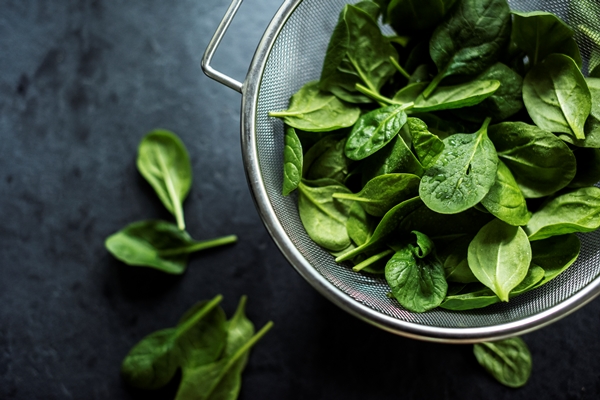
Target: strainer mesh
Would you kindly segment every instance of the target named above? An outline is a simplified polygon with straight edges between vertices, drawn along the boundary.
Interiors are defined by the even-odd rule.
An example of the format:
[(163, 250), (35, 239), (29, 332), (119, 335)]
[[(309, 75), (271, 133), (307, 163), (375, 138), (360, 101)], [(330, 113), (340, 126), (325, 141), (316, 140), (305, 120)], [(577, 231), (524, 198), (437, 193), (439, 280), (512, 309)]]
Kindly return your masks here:
[[(493, 305), (484, 309), (459, 312), (446, 311), (440, 309), (421, 314), (406, 311), (393, 299), (387, 297), (389, 289), (384, 279), (353, 272), (349, 267), (336, 264), (332, 256), (315, 244), (307, 235), (298, 216), (296, 195), (282, 197), (283, 129), (282, 121), (267, 116), (268, 111), (286, 109), (291, 95), (307, 82), (318, 79), (330, 35), (337, 21), (339, 12), (347, 1), (339, 0), (303, 0), (285, 23), (268, 57), (264, 74), (260, 83), (256, 115), (256, 140), (258, 159), (267, 194), (277, 218), (293, 244), (311, 265), (324, 277), (344, 294), (376, 311), (401, 320), (434, 327), (455, 328), (493, 326), (511, 322), (538, 314), (562, 302), (582, 289), (600, 274), (600, 233), (581, 234), (582, 248), (580, 258), (573, 266), (549, 284), (513, 299), (509, 303)], [(594, 42), (579, 31), (578, 26), (585, 22), (581, 15), (570, 15), (568, 0), (541, 1), (529, 0), (509, 0), (512, 9), (522, 11), (544, 10), (555, 13), (577, 30), (576, 36), (585, 59), (585, 71), (590, 58), (594, 61)], [(600, 16), (600, 6), (594, 5), (595, 9), (590, 11)], [(596, 23), (600, 25), (600, 19), (595, 19)], [(600, 36), (595, 38), (600, 44)], [(600, 31), (597, 25), (594, 30)]]

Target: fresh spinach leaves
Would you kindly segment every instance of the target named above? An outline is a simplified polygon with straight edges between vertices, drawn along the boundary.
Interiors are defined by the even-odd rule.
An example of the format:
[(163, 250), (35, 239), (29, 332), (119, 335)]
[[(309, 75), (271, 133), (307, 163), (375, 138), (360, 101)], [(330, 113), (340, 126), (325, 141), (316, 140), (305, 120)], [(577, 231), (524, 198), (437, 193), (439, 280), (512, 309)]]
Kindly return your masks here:
[(286, 130), (284, 140), (285, 144), (284, 151), (284, 164), (283, 187), (283, 195), (286, 196), (296, 189), (300, 182), (302, 176), (303, 162), (302, 145), (293, 127), (287, 127)]
[(532, 361), (530, 352), (526, 344), (521, 338), (516, 337), (493, 342), (485, 342), (474, 345), (474, 353), (477, 360), (493, 377), (505, 386), (516, 388), (525, 385), (531, 375)]

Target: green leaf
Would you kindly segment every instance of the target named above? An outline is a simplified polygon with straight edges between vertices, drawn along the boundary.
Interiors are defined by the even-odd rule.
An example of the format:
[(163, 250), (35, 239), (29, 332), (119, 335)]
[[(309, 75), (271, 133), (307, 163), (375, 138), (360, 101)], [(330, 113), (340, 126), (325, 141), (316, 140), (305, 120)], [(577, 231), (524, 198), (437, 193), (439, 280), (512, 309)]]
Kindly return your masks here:
[(378, 93), (384, 83), (397, 71), (389, 58), (398, 59), (398, 54), (394, 48), (381, 32), (378, 25), (368, 12), (354, 5), (347, 4), (342, 11), (329, 43), (326, 53), (320, 80), (320, 89), (332, 93), (342, 100), (355, 103), (368, 103), (372, 100), (356, 91), (356, 84), (361, 83), (373, 91)]
[(360, 108), (341, 101), (334, 95), (320, 91), (318, 81), (314, 81), (306, 84), (295, 94), (291, 98), (289, 107), (286, 111), (273, 112), (269, 112), (269, 116), (281, 118), (288, 125), (301, 130), (312, 132), (318, 132), (331, 131), (352, 126), (360, 116)]
[(421, 181), (419, 193), (424, 203), (435, 212), (446, 214), (458, 213), (474, 206), (482, 200), (495, 182), (498, 159), (495, 149), (487, 134), (487, 125), (490, 119), (487, 119), (481, 129), (473, 134), (456, 134), (444, 139), (444, 150), (436, 162), (425, 173)]
[(366, 212), (374, 216), (384, 216), (391, 208), (405, 200), (414, 197), (418, 194), (418, 188), (420, 180), (418, 176), (410, 174), (386, 174), (374, 178), (366, 184), (362, 190), (357, 194), (347, 193), (337, 193), (332, 196), (335, 198), (353, 201), (361, 203)]
[(443, 151), (445, 145), (439, 137), (429, 132), (427, 125), (421, 120), (417, 118), (408, 118), (406, 125), (411, 137), (414, 151), (421, 164), (424, 168), (428, 168), (435, 163)]
[(499, 219), (511, 225), (518, 226), (527, 224), (532, 214), (528, 210), (526, 200), (510, 170), (502, 161), (499, 161), (496, 179), (494, 184), (486, 196), (481, 200), (481, 204), (491, 213)]
[(307, 151), (303, 159), (303, 177), (308, 180), (328, 179), (332, 179), (342, 183), (348, 175), (352, 161), (346, 157), (344, 152), (345, 148), (346, 140), (339, 135), (329, 135), (320, 140)]
[(419, 95), (414, 102), (414, 106), (410, 111), (419, 112), (428, 112), (444, 110), (455, 109), (477, 105), (494, 94), (501, 86), (500, 80), (475, 80), (470, 82), (451, 86), (438, 86), (434, 92), (429, 97), (425, 98), (423, 94)]
[(591, 77), (585, 80), (591, 95), (592, 104), (590, 114), (585, 122), (584, 129), (585, 139), (581, 140), (577, 139), (570, 134), (562, 133), (556, 134), (564, 141), (579, 147), (594, 148), (600, 148), (600, 79)]
[(546, 12), (538, 11), (530, 12), (526, 13), (513, 11), (512, 40), (517, 46), (526, 53), (532, 65), (538, 64), (551, 54), (556, 53), (564, 54), (572, 58), (581, 68), (582, 62), (578, 47), (573, 37), (574, 31), (566, 24), (554, 14)]
[(525, 229), (530, 241), (545, 239), (554, 236), (578, 232), (588, 232), (596, 230), (600, 227), (600, 189), (596, 187), (590, 187), (586, 188), (582, 188), (558, 195), (552, 198), (533, 214)]
[(527, 236), (521, 227), (514, 227), (496, 219), (482, 227), (469, 246), (468, 253), (468, 263), (473, 273), (479, 281), (489, 288), (503, 301), (508, 301), (510, 292), (525, 278), (532, 258), (531, 248)]
[(450, 241), (444, 245), (438, 245), (438, 258), (442, 261), (445, 272), (445, 277), (448, 282), (467, 283), (478, 282), (477, 277), (476, 279), (468, 265), (468, 247), (473, 237), (470, 235), (463, 235)]
[(523, 87), (523, 100), (529, 114), (536, 125), (545, 130), (552, 132), (565, 133), (581, 140), (585, 139), (584, 125), (591, 111), (591, 95), (585, 80), (577, 65), (573, 59), (565, 55), (559, 54), (551, 54), (540, 63), (533, 67), (525, 77)]
[(510, 38), (510, 11), (508, 3), (504, 0), (460, 0), (441, 24), (435, 29), (430, 42), (430, 54), (439, 71), (437, 75), (424, 92), (426, 98), (434, 91), (443, 78), (451, 76), (474, 76), (483, 72), (498, 60), (500, 50)]
[(440, 23), (457, 0), (390, 0), (387, 10), (388, 20), (396, 32), (400, 34), (412, 34), (425, 31), (434, 28)]
[(532, 263), (540, 266), (544, 271), (544, 278), (534, 287), (538, 287), (549, 282), (560, 274), (573, 264), (580, 254), (581, 244), (579, 238), (574, 234), (568, 234), (531, 242), (532, 254)]
[(332, 197), (334, 193), (351, 193), (345, 186), (331, 182), (324, 182), (324, 186), (312, 187), (308, 185), (315, 185), (315, 181), (309, 182), (300, 182), (299, 188), (298, 206), (300, 218), (309, 236), (319, 245), (331, 251), (338, 251), (347, 248), (350, 244), (350, 240), (346, 228), (346, 224), (352, 204), (352, 202), (345, 200), (336, 199)]
[(516, 337), (494, 342), (485, 342), (474, 345), (474, 353), (477, 360), (492, 376), (502, 384), (509, 387), (516, 388), (525, 385), (531, 374), (532, 364), (531, 355), (527, 346), (522, 339)]
[(402, 106), (396, 105), (389, 106), (377, 109), (361, 116), (351, 132), (346, 143), (345, 152), (346, 156), (353, 160), (361, 160), (381, 149), (395, 137), (407, 121), (407, 116)]
[(289, 195), (292, 191), (296, 189), (301, 179), (303, 164), (302, 146), (298, 137), (293, 127), (287, 127), (286, 130), (284, 140), (285, 144), (284, 151), (284, 164), (283, 187), (282, 193), (285, 196)]
[(430, 254), (432, 245), (429, 240), (425, 240), (425, 248), (419, 241), (424, 241), (422, 233), (416, 246), (410, 243), (397, 250), (393, 257), (387, 263), (385, 269), (385, 277), (395, 298), (405, 309), (415, 312), (424, 312), (439, 306), (446, 295), (448, 286), (445, 279), (443, 266), (434, 254)]
[(537, 198), (549, 195), (567, 186), (575, 176), (576, 168), (576, 161), (574, 155), (566, 144), (551, 133), (522, 122), (504, 122), (490, 127), (488, 131), (489, 136), (495, 147), (499, 158), (508, 166), (521, 190), (526, 198)]
[(362, 206), (359, 202), (355, 202), (351, 207), (348, 219), (346, 225), (348, 235), (357, 247), (367, 242), (372, 235), (376, 227), (375, 220), (367, 214)]
[(155, 389), (164, 386), (171, 380), (178, 368), (187, 368), (216, 361), (225, 347), (226, 341), (226, 329), (224, 312), (218, 305), (222, 299), (221, 295), (208, 302), (202, 302), (195, 305), (193, 313), (187, 313), (187, 318), (183, 319), (176, 327), (162, 330), (153, 333), (144, 338), (132, 348), (123, 361), (121, 368), (121, 374), (123, 378), (129, 385), (143, 389)]
[(192, 180), (192, 171), (188, 153), (183, 143), (174, 133), (164, 130), (154, 130), (147, 134), (140, 143), (138, 150), (137, 167), (142, 176), (149, 182), (164, 205), (175, 217), (180, 230), (185, 229), (185, 225), (182, 206), (191, 186)]
[(188, 255), (193, 252), (237, 242), (237, 237), (233, 235), (202, 241), (195, 241), (185, 231), (181, 231), (178, 227), (171, 223), (158, 220), (147, 220), (132, 223), (120, 231), (108, 237), (105, 242), (105, 246), (110, 253), (118, 259), (131, 266), (151, 267), (170, 274), (182, 274), (187, 267)]

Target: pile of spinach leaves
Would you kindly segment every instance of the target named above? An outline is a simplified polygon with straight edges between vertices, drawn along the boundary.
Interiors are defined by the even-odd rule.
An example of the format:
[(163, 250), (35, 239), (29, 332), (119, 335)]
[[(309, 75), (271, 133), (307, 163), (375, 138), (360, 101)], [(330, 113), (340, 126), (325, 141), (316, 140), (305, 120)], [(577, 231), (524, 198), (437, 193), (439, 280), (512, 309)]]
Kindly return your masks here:
[[(306, 84), (292, 97), (289, 109), (270, 113), (285, 122), (283, 195), (297, 194), (299, 215), (309, 237), (358, 272), (384, 276), (398, 305), (417, 313), (440, 307), (450, 310), (476, 309), (501, 302), (547, 283), (571, 265), (579, 255), (580, 243), (576, 234), (600, 228), (600, 189), (593, 185), (600, 180), (600, 79), (582, 75), (582, 58), (571, 28), (557, 16), (546, 12), (511, 12), (507, 0), (376, 0), (344, 5), (328, 46), (320, 79)], [(398, 35), (385, 36), (379, 22), (390, 24)]]

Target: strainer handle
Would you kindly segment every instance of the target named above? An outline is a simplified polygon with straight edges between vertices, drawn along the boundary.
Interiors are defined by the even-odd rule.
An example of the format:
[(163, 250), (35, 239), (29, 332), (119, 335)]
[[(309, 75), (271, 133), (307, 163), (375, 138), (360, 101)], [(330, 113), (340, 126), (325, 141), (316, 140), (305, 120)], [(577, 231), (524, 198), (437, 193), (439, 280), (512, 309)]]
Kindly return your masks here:
[(210, 64), (214, 55), (243, 0), (233, 0), (228, 8), (215, 33), (211, 39), (206, 49), (202, 59), (201, 65), (204, 72), (208, 77), (233, 89), (238, 92), (242, 93), (243, 84), (227, 75), (214, 69)]

